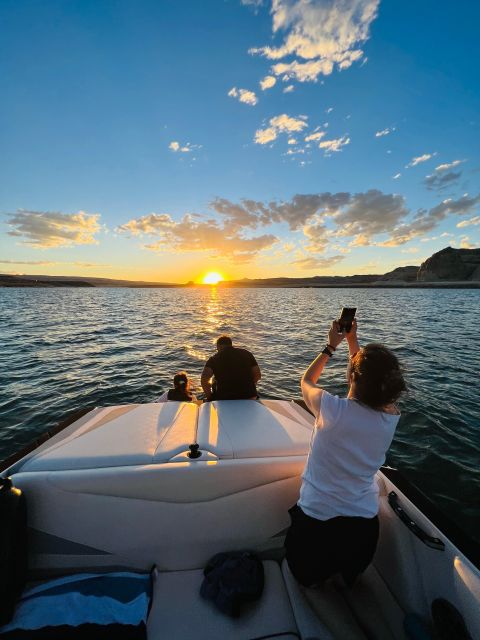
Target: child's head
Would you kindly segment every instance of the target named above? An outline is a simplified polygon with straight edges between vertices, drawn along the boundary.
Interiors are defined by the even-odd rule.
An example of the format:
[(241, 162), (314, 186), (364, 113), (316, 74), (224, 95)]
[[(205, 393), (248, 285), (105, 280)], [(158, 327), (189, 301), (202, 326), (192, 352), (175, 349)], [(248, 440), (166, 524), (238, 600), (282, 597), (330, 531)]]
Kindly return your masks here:
[(179, 391), (183, 392), (188, 393), (190, 386), (190, 382), (187, 375), (185, 371), (181, 371), (176, 374), (173, 379), (174, 388)]
[(374, 409), (378, 409), (395, 402), (406, 389), (403, 373), (397, 357), (383, 344), (368, 344), (357, 352), (351, 361), (351, 381), (355, 386), (355, 395), (357, 399)]

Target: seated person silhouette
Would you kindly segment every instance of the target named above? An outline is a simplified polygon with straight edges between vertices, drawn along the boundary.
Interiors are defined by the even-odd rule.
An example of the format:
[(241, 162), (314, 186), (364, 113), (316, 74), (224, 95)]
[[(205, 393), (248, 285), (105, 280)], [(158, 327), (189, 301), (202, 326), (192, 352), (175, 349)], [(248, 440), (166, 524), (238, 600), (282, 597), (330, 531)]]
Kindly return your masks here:
[(185, 371), (181, 371), (174, 376), (173, 381), (173, 388), (166, 391), (155, 401), (158, 402), (177, 401), (186, 402), (196, 402), (196, 397), (190, 392), (190, 381)]
[[(223, 335), (216, 340), (217, 353), (208, 359), (204, 367), (201, 377), (201, 384), (206, 396), (206, 401), (217, 400), (250, 399), (257, 399), (256, 383), (261, 379), (260, 369), (252, 353), (245, 349), (233, 346), (231, 337)], [(214, 380), (212, 385), (212, 376)]]

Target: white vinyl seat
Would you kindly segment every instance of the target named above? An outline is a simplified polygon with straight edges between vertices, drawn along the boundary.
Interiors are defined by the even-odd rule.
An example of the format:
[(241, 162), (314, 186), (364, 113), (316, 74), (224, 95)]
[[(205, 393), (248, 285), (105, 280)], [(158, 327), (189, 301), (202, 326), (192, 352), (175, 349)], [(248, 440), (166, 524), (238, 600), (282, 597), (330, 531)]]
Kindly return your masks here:
[(161, 572), (157, 574), (154, 589), (153, 602), (147, 625), (147, 640), (162, 640), (166, 638), (178, 640), (246, 640), (262, 637), (273, 639), (291, 640), (300, 638), (279, 565), (272, 561), (264, 561), (265, 586), (261, 597), (258, 601), (246, 604), (238, 618), (232, 618), (218, 611), (213, 603), (200, 597), (200, 587), (204, 577), (202, 570)]

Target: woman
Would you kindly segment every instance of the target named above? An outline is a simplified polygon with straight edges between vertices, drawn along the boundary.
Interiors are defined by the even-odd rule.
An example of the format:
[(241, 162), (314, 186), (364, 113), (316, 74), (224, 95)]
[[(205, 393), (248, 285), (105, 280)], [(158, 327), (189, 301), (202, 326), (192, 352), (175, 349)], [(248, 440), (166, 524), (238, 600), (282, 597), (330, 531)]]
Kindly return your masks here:
[[(400, 415), (395, 402), (406, 388), (398, 360), (384, 345), (370, 344), (360, 350), (357, 338), (357, 324), (354, 319), (350, 333), (341, 332), (337, 322), (333, 322), (328, 335), (328, 344), (306, 371), (301, 382), (303, 397), (316, 419), (308, 458), (303, 475), (299, 501), (290, 511), (292, 522), (285, 541), (287, 561), (292, 572), (299, 582), (306, 586), (317, 584), (336, 573), (341, 573), (347, 585), (352, 585), (358, 575), (364, 571), (372, 560), (378, 540), (378, 492), (375, 476), (391, 443)], [(339, 398), (316, 386), (325, 366), (345, 337), (348, 343), (350, 358), (347, 374), (350, 386), (347, 398)]]
[(190, 381), (185, 371), (181, 371), (174, 376), (173, 381), (174, 387), (163, 393), (156, 401), (157, 402), (177, 401), (188, 402), (196, 402), (196, 397), (190, 392)]

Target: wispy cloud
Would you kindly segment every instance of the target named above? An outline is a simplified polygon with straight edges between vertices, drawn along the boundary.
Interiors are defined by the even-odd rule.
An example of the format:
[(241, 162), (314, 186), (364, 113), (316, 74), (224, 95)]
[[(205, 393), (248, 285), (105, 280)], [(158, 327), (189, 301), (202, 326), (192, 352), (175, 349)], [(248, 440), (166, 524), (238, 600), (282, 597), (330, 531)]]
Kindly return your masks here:
[(169, 145), (170, 150), (176, 153), (189, 153), (197, 149), (201, 149), (203, 145), (193, 144), (189, 142), (182, 144), (177, 141), (172, 141)]
[(294, 91), (294, 85), (292, 84), (285, 86), (283, 90), (283, 93), (290, 93)]
[(265, 46), (250, 49), (250, 53), (261, 55), (272, 61), (279, 61), (288, 58), (295, 58), (287, 62), (278, 62), (272, 66), (272, 73), (277, 76), (282, 76), (284, 80), (294, 79), (300, 82), (316, 81), (320, 75), (330, 75), (335, 67), (340, 70), (346, 69), (365, 55), (359, 46), (369, 38), (370, 23), (376, 18), (380, 0), (351, 0), (339, 2), (307, 2), (303, 0), (272, 0), (273, 33), (277, 35), (281, 32), (285, 33), (283, 41), (279, 46)]
[(461, 176), (461, 172), (449, 171), (440, 171), (440, 173), (436, 169), (434, 173), (425, 177), (424, 182), (426, 186), (429, 190), (435, 190), (439, 191), (453, 185), (459, 180)]
[(396, 173), (398, 174), (395, 174), (392, 178), (395, 180), (399, 179), (401, 177), (401, 173)]
[(441, 221), (445, 219), (448, 215), (467, 215), (473, 211), (480, 202), (480, 194), (475, 197), (470, 197), (467, 194), (456, 200), (450, 198), (444, 200), (439, 204), (427, 211), (423, 210), (419, 211), (410, 222), (400, 224), (393, 229), (388, 240), (381, 243), (381, 246), (399, 246), (417, 237), (424, 236), (438, 226)]
[(260, 129), (256, 131), (254, 141), (258, 144), (266, 144), (275, 140), (280, 133), (286, 133), (299, 132), (308, 126), (306, 120), (306, 116), (292, 117), (285, 114), (281, 114), (270, 119), (269, 124), (270, 126), (264, 129)]
[(480, 224), (480, 216), (475, 216), (469, 219), (465, 220), (464, 220), (458, 223), (457, 223), (456, 227), (459, 228), (464, 228), (470, 226), (475, 226)]
[(100, 214), (89, 214), (83, 211), (72, 214), (57, 212), (46, 212), (23, 210), (19, 210), (15, 213), (7, 214), (7, 223), (12, 229), (6, 233), (11, 236), (21, 238), (21, 243), (42, 249), (65, 246), (92, 244), (98, 243), (94, 235), (102, 229), (99, 223)]
[(318, 270), (320, 271), (328, 268), (333, 266), (346, 258), (342, 255), (335, 255), (330, 257), (307, 257), (296, 259), (290, 263), (305, 271)]
[(267, 74), (260, 82), (260, 86), (262, 90), (263, 91), (264, 91), (271, 88), (276, 84), (277, 80), (274, 76), (268, 75)]
[(421, 163), (425, 162), (429, 160), (434, 156), (436, 155), (436, 152), (432, 153), (426, 153), (420, 156), (414, 157), (412, 159), (405, 167), (406, 168), (410, 168), (416, 166)]
[(108, 267), (112, 265), (101, 263), (94, 263), (78, 261), (71, 262), (67, 261), (43, 261), (34, 260), (26, 261), (11, 259), (0, 259), (0, 264), (28, 265), (31, 266), (43, 266), (66, 265), (70, 265), (86, 267)]
[(459, 165), (464, 162), (465, 162), (465, 160), (461, 160), (457, 159), (458, 160), (455, 160), (450, 163), (446, 163), (438, 165), (435, 169), (436, 172), (440, 172), (448, 170), (453, 168)]
[(318, 131), (308, 135), (304, 138), (305, 142), (316, 141), (320, 140), (320, 139), (326, 135), (326, 131)]
[(383, 137), (388, 135), (396, 130), (396, 128), (394, 127), (390, 127), (382, 130), (378, 131), (375, 133), (375, 137)]
[(236, 98), (241, 102), (249, 105), (254, 106), (258, 103), (258, 99), (255, 92), (242, 88), (238, 89), (234, 87), (228, 92), (228, 96)]
[(350, 143), (350, 138), (345, 135), (340, 138), (328, 140), (321, 141), (319, 144), (319, 148), (325, 150), (327, 156), (332, 153), (341, 151), (343, 147)]

